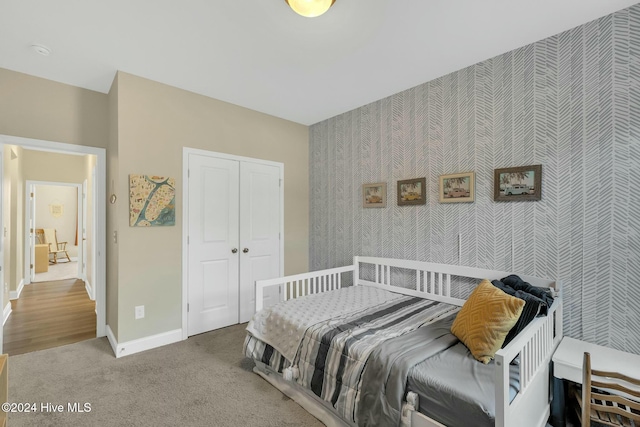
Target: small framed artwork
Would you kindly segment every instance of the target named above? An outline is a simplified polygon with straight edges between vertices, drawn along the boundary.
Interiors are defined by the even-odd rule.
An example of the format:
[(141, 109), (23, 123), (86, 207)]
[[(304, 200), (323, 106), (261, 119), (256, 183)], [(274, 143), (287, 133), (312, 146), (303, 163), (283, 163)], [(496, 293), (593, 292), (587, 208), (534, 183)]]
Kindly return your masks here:
[(397, 181), (397, 194), (398, 206), (407, 205), (419, 205), (426, 204), (426, 179), (425, 177), (419, 178)]
[(386, 183), (375, 183), (371, 184), (363, 184), (363, 208), (382, 208), (386, 207), (386, 197), (387, 199)]
[(475, 172), (464, 172), (466, 173), (449, 174), (440, 176), (439, 185), (439, 202), (444, 203), (469, 202), (474, 202), (475, 198)]
[(530, 201), (541, 200), (541, 187), (542, 165), (527, 166), (497, 169), (494, 170), (494, 201)]

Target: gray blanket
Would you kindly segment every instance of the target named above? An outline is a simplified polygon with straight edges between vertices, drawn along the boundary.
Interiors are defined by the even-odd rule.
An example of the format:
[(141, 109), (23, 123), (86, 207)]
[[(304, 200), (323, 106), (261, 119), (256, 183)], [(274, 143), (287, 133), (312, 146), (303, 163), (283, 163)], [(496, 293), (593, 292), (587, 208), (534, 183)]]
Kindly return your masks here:
[(409, 372), (413, 366), (442, 351), (456, 344), (459, 340), (449, 332), (455, 315), (425, 327), (423, 327), (397, 338), (390, 339), (380, 344), (370, 355), (362, 375), (360, 398), (355, 416), (358, 426), (398, 426), (400, 422), (402, 401), (405, 397), (405, 389)]
[(437, 323), (442, 319), (449, 318), (460, 309), (456, 306), (415, 297), (405, 296), (359, 313), (350, 318), (320, 322), (307, 329), (293, 365), (299, 369), (298, 384), (309, 389), (320, 398), (330, 403), (345, 420), (354, 421), (361, 401), (361, 390), (364, 386), (363, 371), (369, 362), (377, 358), (369, 355), (388, 340), (401, 342), (403, 337), (419, 329), (431, 330), (430, 325)]

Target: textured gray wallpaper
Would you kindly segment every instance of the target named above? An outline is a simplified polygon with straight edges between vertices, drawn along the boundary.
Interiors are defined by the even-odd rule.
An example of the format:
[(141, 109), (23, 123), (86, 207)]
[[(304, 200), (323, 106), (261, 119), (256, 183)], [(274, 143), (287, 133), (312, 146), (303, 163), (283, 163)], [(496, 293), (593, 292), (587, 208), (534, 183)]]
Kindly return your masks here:
[[(640, 4), (598, 20), (453, 73), (312, 126), (310, 133), (310, 263), (312, 270), (349, 264), (353, 255), (385, 256), (473, 266), (561, 279), (565, 286), (565, 335), (640, 354)], [(542, 201), (533, 202), (493, 202), (493, 168), (543, 164)], [(439, 204), (438, 199), (438, 175), (470, 171), (476, 171), (476, 203)], [(427, 205), (397, 207), (396, 180), (427, 176)], [(388, 182), (388, 201), (385, 209), (362, 209), (361, 185), (376, 182)], [(461, 238), (461, 258), (458, 257), (458, 234)]]

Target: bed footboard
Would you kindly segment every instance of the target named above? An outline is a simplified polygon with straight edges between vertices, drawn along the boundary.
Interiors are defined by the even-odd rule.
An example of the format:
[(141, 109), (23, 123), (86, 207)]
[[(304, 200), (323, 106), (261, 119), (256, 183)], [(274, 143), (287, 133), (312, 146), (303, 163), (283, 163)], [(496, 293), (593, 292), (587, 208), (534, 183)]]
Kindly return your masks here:
[(264, 289), (273, 286), (279, 286), (280, 292), (280, 301), (284, 301), (306, 295), (324, 292), (341, 288), (343, 281), (343, 273), (353, 274), (354, 265), (346, 266), (300, 274), (264, 280), (256, 281), (256, 312), (264, 308)]

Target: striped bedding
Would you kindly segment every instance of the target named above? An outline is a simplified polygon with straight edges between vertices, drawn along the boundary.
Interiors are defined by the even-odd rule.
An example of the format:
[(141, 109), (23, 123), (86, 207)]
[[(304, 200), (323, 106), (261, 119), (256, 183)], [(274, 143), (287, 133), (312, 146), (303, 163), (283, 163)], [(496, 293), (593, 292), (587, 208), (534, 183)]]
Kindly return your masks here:
[[(389, 294), (388, 300), (382, 303), (379, 302), (355, 313), (344, 313), (307, 325), (294, 358), (290, 360), (280, 354), (271, 342), (265, 342), (255, 337), (249, 332), (245, 342), (245, 354), (270, 366), (280, 373), (290, 365), (296, 373), (293, 377), (299, 385), (310, 390), (318, 397), (330, 403), (343, 419), (355, 422), (357, 407), (363, 386), (361, 379), (368, 357), (376, 347), (387, 340), (403, 335), (456, 313), (460, 307), (425, 299), (384, 291)], [(336, 298), (337, 293), (333, 291), (312, 296), (313, 298), (324, 299)], [(364, 292), (368, 286), (356, 286)], [(329, 302), (323, 306), (332, 306)]]
[(289, 300), (283, 304), (279, 304), (257, 312), (247, 326), (247, 331), (254, 337), (272, 346), (288, 360), (293, 360), (300, 346), (301, 341), (307, 328), (315, 324), (333, 318), (355, 314), (393, 299), (402, 298), (401, 294), (391, 292), (371, 286), (351, 286), (328, 292), (304, 296)]
[(281, 353), (272, 346), (256, 338), (249, 333), (245, 336), (244, 349), (244, 354), (251, 359), (260, 361), (273, 369), (273, 370), (282, 374), (284, 369), (291, 367), (291, 361), (287, 360)]

